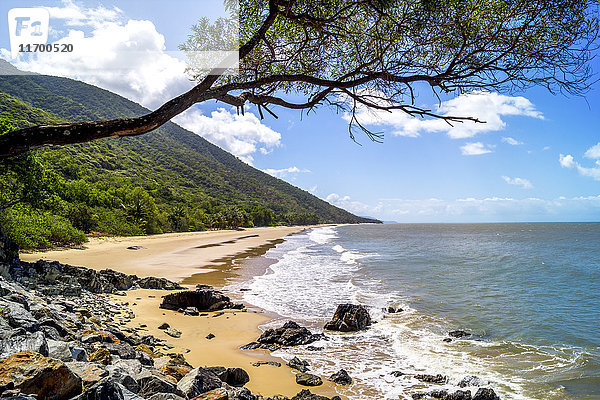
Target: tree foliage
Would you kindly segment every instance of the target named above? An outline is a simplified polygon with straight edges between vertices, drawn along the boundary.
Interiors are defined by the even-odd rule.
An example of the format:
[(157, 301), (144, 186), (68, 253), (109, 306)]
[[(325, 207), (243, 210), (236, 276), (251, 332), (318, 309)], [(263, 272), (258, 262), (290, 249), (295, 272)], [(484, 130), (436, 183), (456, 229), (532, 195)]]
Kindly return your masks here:
[[(589, 66), (598, 33), (598, 0), (324, 0), (317, 3), (309, 0), (240, 0), (239, 19), (220, 19), (211, 25), (205, 19), (199, 22), (182, 48), (191, 51), (203, 50), (206, 46), (229, 47), (231, 30), (239, 24), (239, 46), (240, 68), (238, 76), (224, 75), (222, 68), (207, 72), (191, 69), (198, 83), (193, 89), (167, 102), (155, 111), (141, 117), (28, 128), (0, 137), (0, 157), (14, 155), (42, 145), (79, 143), (111, 136), (139, 135), (153, 130), (196, 103), (213, 99), (242, 108), (249, 103), (256, 104), (262, 117), (264, 110), (274, 115), (271, 106), (311, 110), (325, 104), (351, 113), (350, 134), (354, 138), (354, 127), (379, 141), (381, 136), (366, 129), (354, 116), (359, 107), (380, 110), (401, 110), (413, 116), (439, 118), (451, 124), (469, 120), (483, 123), (469, 115), (440, 115), (416, 105), (416, 94), (425, 88), (436, 93), (458, 93), (475, 90), (513, 91), (537, 84), (553, 91), (579, 94), (585, 92), (590, 74)], [(225, 5), (235, 14), (234, 2), (228, 0)]]

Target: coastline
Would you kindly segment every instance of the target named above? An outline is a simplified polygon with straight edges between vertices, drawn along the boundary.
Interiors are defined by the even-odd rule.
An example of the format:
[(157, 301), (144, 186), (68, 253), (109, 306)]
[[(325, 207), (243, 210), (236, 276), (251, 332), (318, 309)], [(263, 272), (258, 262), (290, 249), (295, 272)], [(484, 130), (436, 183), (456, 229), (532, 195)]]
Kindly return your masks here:
[[(284, 241), (288, 235), (299, 234), (315, 226), (252, 228), (238, 231), (234, 230), (181, 233), (136, 237), (93, 238), (82, 248), (24, 253), (20, 255), (22, 260), (32, 262), (42, 259), (100, 270), (109, 268), (122, 273), (166, 278), (191, 288), (197, 284), (206, 284), (220, 289), (233, 278), (247, 280), (257, 273), (264, 273), (268, 263), (253, 271), (246, 271), (243, 260), (258, 260), (269, 249)], [(127, 305), (136, 316), (126, 326), (164, 340), (177, 352), (181, 352), (194, 367), (219, 365), (242, 368), (248, 372), (251, 381), (245, 386), (254, 393), (269, 396), (279, 394), (291, 397), (307, 387), (296, 384), (293, 370), (281, 359), (273, 356), (265, 350), (240, 350), (240, 346), (253, 341), (261, 334), (259, 327), (269, 321), (272, 317), (249, 305), (247, 312), (228, 310), (224, 313), (210, 312), (202, 316), (187, 316), (177, 312), (158, 308), (165, 290), (139, 289), (125, 292), (125, 296), (112, 295), (113, 301)], [(323, 385), (310, 388), (311, 392), (326, 396), (337, 395), (334, 384), (323, 377)], [(158, 326), (165, 322), (184, 333), (179, 339), (168, 336)], [(280, 368), (270, 365), (252, 366), (259, 361), (281, 363)], [(137, 250), (130, 250), (129, 246), (142, 246)], [(211, 339), (205, 338), (209, 333), (215, 336)]]

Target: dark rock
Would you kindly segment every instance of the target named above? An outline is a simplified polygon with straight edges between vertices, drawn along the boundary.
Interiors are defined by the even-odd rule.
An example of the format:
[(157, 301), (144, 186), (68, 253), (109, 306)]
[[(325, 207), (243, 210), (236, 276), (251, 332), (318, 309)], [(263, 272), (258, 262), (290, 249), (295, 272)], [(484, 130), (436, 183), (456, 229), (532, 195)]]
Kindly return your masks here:
[(400, 377), (406, 374), (401, 371), (393, 371), (389, 374), (395, 377)]
[(249, 389), (242, 387), (235, 387), (233, 388), (226, 388), (228, 395), (228, 400), (257, 400), (257, 397), (252, 394)]
[(139, 250), (144, 249), (146, 248), (140, 245), (133, 245), (135, 246), (130, 246), (126, 248), (129, 250)]
[(126, 343), (106, 343), (103, 347), (107, 349), (110, 353), (118, 356), (122, 359), (133, 359), (137, 357), (136, 350), (130, 345)]
[(446, 383), (448, 379), (447, 377), (440, 374), (434, 375), (422, 374), (418, 374), (414, 376), (414, 377), (419, 380), (424, 382), (431, 383), (440, 384), (444, 384)]
[(454, 338), (460, 338), (468, 336), (472, 336), (470, 335), (472, 334), (465, 331), (459, 330), (449, 331), (448, 335)]
[(107, 349), (101, 348), (99, 348), (91, 354), (90, 353), (89, 360), (91, 362), (95, 362), (106, 365), (110, 364), (111, 360), (110, 353)]
[(37, 330), (39, 325), (37, 320), (22, 304), (2, 301), (0, 304), (3, 318), (14, 328), (23, 328), (28, 331), (32, 332)]
[(481, 386), (485, 384), (479, 377), (471, 375), (472, 376), (465, 376), (458, 384), (458, 386), (462, 388), (467, 387), (476, 387)]
[[(233, 305), (228, 297), (217, 291), (213, 290), (197, 290), (195, 291), (183, 291), (169, 294), (164, 297), (162, 302), (159, 308), (174, 310), (184, 309), (188, 307), (194, 307), (198, 310), (203, 311), (214, 311), (218, 309), (231, 308)], [(217, 303), (219, 308), (213, 308)]]
[(308, 386), (318, 386), (323, 384), (322, 380), (319, 376), (308, 373), (300, 373), (296, 374), (296, 383), (301, 385)]
[(184, 288), (176, 283), (170, 281), (164, 278), (148, 277), (140, 279), (135, 283), (141, 288), (148, 289), (174, 290), (180, 290)]
[(283, 346), (292, 346), (308, 344), (319, 340), (323, 338), (323, 335), (311, 333), (307, 328), (299, 326), (298, 324), (292, 321), (287, 321), (282, 327), (275, 329), (270, 329), (264, 332), (257, 340), (260, 344), (275, 344)]
[(148, 397), (148, 400), (187, 400), (182, 397), (172, 393), (159, 393)]
[(467, 390), (465, 391), (461, 391), (459, 390), (449, 395), (444, 399), (447, 400), (472, 400), (471, 392)]
[(251, 364), (256, 367), (258, 367), (264, 365), (268, 365), (276, 367), (281, 367), (281, 363), (273, 361), (261, 361)]
[(443, 341), (448, 343), (453, 341), (452, 340), (451, 338), (450, 338), (444, 338)]
[(328, 379), (338, 384), (343, 385), (349, 385), (352, 383), (352, 379), (349, 375), (344, 369), (339, 369), (341, 370), (334, 374)]
[(213, 373), (203, 368), (199, 367), (192, 370), (177, 383), (177, 389), (186, 397), (190, 399), (209, 391), (221, 387), (222, 381)]
[(34, 333), (25, 333), (21, 335), (13, 335), (7, 339), (1, 340), (0, 343), (0, 358), (5, 358), (13, 354), (29, 350), (48, 357), (48, 345), (44, 335), (42, 332), (36, 332)]
[(306, 350), (311, 351), (321, 351), (325, 348), (324, 347), (314, 346), (308, 346), (307, 345)]
[(232, 386), (236, 387), (240, 387), (246, 384), (250, 379), (248, 373), (244, 370), (240, 368), (209, 367), (204, 369), (212, 373), (216, 376), (222, 381)]
[(430, 391), (429, 396), (430, 396), (437, 399), (446, 399), (448, 395), (448, 391), (446, 390), (435, 390), (431, 392)]
[(164, 330), (169, 328), (170, 326), (169, 324), (165, 322), (166, 323), (162, 323), (158, 328), (159, 329)]
[(404, 311), (403, 309), (399, 307), (389, 306), (386, 311), (389, 313), (399, 313)]
[(331, 398), (315, 394), (312, 394), (308, 389), (304, 389), (293, 397), (292, 398), (291, 400), (341, 400), (339, 396), (334, 396)]
[(367, 309), (363, 305), (343, 304), (339, 304), (336, 310), (333, 319), (326, 324), (324, 328), (330, 330), (346, 332), (363, 330), (371, 324), (371, 319)]
[(139, 389), (138, 394), (143, 397), (148, 397), (160, 393), (176, 393), (177, 389), (176, 385), (158, 376), (154, 375), (149, 376), (138, 379)]
[(104, 379), (88, 389), (74, 400), (124, 400), (124, 395), (123, 391), (118, 383), (113, 382), (108, 379)]
[(288, 364), (289, 367), (297, 370), (301, 372), (307, 372), (309, 369), (309, 364), (307, 361), (299, 359), (298, 357), (293, 357)]
[(116, 365), (111, 365), (106, 367), (107, 372), (110, 380), (116, 382), (120, 384), (128, 390), (134, 393), (138, 393), (140, 388), (139, 384), (133, 376), (125, 369), (120, 366)]
[(213, 290), (213, 287), (209, 285), (203, 284), (197, 284), (196, 287), (197, 290)]
[(206, 336), (206, 339), (210, 339), (209, 340), (214, 338), (215, 336), (214, 334), (210, 333)]
[(500, 400), (499, 396), (494, 392), (494, 390), (487, 388), (479, 388), (475, 395), (473, 396), (472, 400)]

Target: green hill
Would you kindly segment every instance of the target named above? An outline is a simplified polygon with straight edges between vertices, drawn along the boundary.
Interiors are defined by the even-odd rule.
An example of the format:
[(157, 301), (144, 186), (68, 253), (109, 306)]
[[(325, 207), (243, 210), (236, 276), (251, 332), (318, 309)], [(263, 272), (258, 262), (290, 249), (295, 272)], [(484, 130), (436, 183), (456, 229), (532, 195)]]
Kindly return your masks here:
[[(369, 219), (355, 216), (279, 179), (273, 177), (242, 162), (235, 157), (197, 135), (170, 122), (156, 130), (140, 137), (112, 138), (84, 144), (42, 149), (18, 158), (4, 161), (4, 170), (0, 177), (0, 229), (17, 239), (23, 247), (33, 247), (82, 241), (82, 231), (125, 235), (246, 226), (327, 222), (342, 223), (376, 222)], [(0, 118), (18, 128), (39, 124), (138, 116), (149, 112), (145, 108), (111, 92), (71, 79), (39, 75), (0, 76)]]

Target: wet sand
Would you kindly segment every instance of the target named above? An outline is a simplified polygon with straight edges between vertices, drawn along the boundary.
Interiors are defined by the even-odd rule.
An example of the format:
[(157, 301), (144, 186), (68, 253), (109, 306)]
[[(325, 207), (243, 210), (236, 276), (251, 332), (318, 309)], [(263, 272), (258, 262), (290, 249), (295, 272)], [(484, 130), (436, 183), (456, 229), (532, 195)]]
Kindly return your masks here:
[[(81, 248), (20, 254), (23, 261), (54, 260), (64, 263), (99, 270), (109, 268), (117, 271), (142, 277), (149, 276), (164, 277), (190, 287), (197, 284), (206, 284), (219, 288), (223, 286), (231, 279), (247, 279), (255, 273), (264, 273), (267, 263), (256, 269), (243, 270), (243, 260), (261, 256), (268, 250), (284, 240), (285, 236), (302, 232), (307, 227), (271, 227), (247, 229), (242, 231), (215, 231), (167, 234), (139, 237), (93, 238)], [(126, 292), (126, 296), (114, 296), (115, 301), (128, 302), (136, 317), (126, 325), (134, 329), (144, 325), (143, 331), (162, 339), (174, 347), (170, 352), (182, 352), (192, 366), (210, 366), (241, 367), (249, 373), (250, 381), (246, 386), (254, 393), (269, 396), (280, 394), (291, 397), (306, 387), (296, 384), (295, 371), (288, 367), (283, 360), (272, 356), (265, 350), (239, 350), (240, 346), (253, 341), (262, 333), (258, 327), (268, 321), (270, 317), (249, 309), (247, 313), (228, 309), (222, 315), (212, 312), (205, 316), (186, 316), (174, 311), (159, 309), (162, 298), (168, 291), (141, 289)], [(314, 393), (329, 396), (335, 395), (335, 385), (324, 377), (322, 386), (308, 388)], [(157, 328), (164, 322), (183, 332), (180, 338), (172, 338)], [(252, 366), (258, 361), (273, 361), (281, 363), (281, 368), (269, 365)], [(212, 340), (205, 337), (210, 333), (216, 336)], [(132, 246), (142, 246), (136, 250), (127, 249)]]

